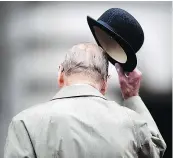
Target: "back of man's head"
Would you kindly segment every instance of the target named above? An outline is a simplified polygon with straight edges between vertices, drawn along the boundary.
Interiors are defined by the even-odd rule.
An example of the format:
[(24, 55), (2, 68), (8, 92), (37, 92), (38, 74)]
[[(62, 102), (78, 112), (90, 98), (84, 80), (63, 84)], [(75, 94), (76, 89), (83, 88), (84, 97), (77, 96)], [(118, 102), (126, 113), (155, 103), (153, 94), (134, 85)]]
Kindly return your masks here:
[(99, 90), (102, 94), (105, 94), (107, 87), (108, 67), (108, 60), (105, 52), (100, 47), (95, 44), (89, 43), (82, 43), (76, 45), (72, 47), (66, 55), (64, 60), (60, 67), (58, 78), (58, 83), (60, 88), (64, 86), (66, 86), (74, 84), (88, 84), (94, 87)]
[(95, 44), (89, 43), (82, 43), (73, 46), (66, 55), (64, 62), (62, 63), (62, 67), (65, 75), (68, 77), (72, 76), (70, 75), (75, 75), (79, 74), (84, 76), (87, 78), (92, 80), (96, 82), (99, 82), (103, 80), (105, 81), (107, 80), (108, 72), (108, 61), (105, 52), (102, 50), (103, 49)]

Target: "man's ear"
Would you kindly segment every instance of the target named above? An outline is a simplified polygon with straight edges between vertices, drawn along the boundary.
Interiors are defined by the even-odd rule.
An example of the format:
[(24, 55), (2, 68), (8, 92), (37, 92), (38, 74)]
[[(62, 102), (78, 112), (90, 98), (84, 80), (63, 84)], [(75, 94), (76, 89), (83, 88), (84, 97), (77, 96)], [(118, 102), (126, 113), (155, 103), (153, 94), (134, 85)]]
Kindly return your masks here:
[(64, 85), (64, 74), (62, 66), (59, 66), (58, 77), (58, 85), (61, 89)]
[(108, 87), (107, 82), (108, 81), (102, 81), (102, 83), (100, 91), (104, 96), (106, 92), (107, 90), (107, 85)]

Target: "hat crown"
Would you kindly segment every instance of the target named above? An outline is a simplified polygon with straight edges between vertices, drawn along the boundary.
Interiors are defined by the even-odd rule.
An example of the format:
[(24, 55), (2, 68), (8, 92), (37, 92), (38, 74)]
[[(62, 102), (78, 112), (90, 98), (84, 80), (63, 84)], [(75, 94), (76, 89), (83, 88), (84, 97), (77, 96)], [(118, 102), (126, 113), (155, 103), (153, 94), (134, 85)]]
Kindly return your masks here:
[(113, 31), (119, 35), (130, 44), (130, 45), (133, 49), (135, 53), (140, 49), (144, 41), (144, 34), (142, 28), (136, 19), (130, 14), (126, 11), (122, 9), (118, 8), (112, 8), (106, 11), (99, 17), (98, 21), (102, 21), (104, 22), (111, 27)]

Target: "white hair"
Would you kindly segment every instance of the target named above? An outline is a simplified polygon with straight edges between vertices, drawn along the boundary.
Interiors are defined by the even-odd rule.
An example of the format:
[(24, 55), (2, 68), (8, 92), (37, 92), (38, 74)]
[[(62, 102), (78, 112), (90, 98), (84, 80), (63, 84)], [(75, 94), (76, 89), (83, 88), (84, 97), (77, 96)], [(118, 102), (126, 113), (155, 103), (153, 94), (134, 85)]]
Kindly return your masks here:
[(101, 47), (97, 46), (96, 44), (88, 43), (82, 43), (73, 46), (66, 55), (65, 58), (64, 62), (62, 64), (63, 70), (66, 76), (69, 76), (73, 74), (79, 73), (87, 76), (93, 79), (98, 82), (102, 80), (107, 80), (108, 72), (108, 62), (106, 54)]

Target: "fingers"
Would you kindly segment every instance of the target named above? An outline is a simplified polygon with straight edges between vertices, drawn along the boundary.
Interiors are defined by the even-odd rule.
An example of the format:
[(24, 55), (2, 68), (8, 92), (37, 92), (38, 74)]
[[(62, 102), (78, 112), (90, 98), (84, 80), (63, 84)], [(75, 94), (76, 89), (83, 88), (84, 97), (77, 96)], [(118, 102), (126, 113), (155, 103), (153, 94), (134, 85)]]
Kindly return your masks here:
[(139, 92), (140, 84), (142, 74), (137, 68), (132, 71), (134, 72), (127, 73), (129, 72), (124, 72), (121, 66), (119, 65), (121, 64), (116, 63), (115, 66), (118, 74), (120, 86), (122, 94), (124, 99), (128, 99), (128, 98), (133, 96), (137, 96)]
[(137, 77), (138, 78), (139, 76), (139, 79), (142, 75), (141, 71), (138, 71), (140, 70), (136, 68), (131, 72), (129, 73), (129, 77), (136, 78)]
[(139, 82), (140, 82), (142, 77), (142, 73), (136, 68), (134, 71), (129, 74), (129, 78), (128, 79), (129, 83), (135, 85), (139, 84)]
[(122, 80), (123, 77), (123, 80), (129, 80), (130, 83), (134, 82), (136, 80), (141, 80), (142, 76), (141, 70), (140, 72), (139, 69), (135, 68), (132, 72), (128, 73), (130, 72), (124, 72), (121, 66), (119, 65), (121, 64), (116, 63), (115, 66), (120, 80)]

